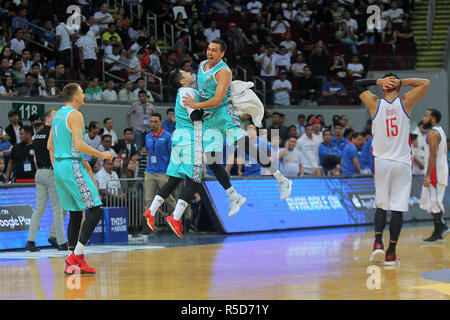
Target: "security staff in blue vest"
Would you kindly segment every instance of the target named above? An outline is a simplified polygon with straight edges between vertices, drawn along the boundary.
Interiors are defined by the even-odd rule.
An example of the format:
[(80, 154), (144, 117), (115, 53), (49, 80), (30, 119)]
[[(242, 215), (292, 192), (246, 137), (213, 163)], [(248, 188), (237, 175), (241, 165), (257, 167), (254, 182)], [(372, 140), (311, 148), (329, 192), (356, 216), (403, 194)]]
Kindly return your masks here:
[[(157, 190), (167, 183), (169, 177), (165, 174), (170, 161), (171, 144), (171, 134), (162, 128), (161, 114), (157, 113), (153, 113), (150, 119), (150, 123), (152, 131), (145, 136), (145, 147), (147, 151), (147, 165), (145, 173), (145, 183), (144, 187), (145, 191), (145, 207), (148, 208), (155, 195)], [(165, 201), (171, 211), (176, 207), (176, 202), (172, 194)]]

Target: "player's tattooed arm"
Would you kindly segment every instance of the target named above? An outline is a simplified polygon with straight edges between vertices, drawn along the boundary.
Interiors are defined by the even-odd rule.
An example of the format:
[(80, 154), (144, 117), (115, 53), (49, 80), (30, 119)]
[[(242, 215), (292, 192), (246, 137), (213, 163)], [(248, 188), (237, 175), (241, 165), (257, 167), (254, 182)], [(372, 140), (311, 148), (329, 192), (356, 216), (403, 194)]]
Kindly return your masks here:
[(440, 135), (434, 130), (430, 130), (427, 136), (426, 140), (429, 146), (429, 156), (426, 174), (425, 175), (424, 183), (424, 187), (428, 188), (430, 186), (431, 174), (433, 170), (436, 163), (437, 155), (437, 148), (440, 141)]
[(410, 115), (415, 104), (424, 97), (430, 85), (430, 81), (427, 79), (411, 78), (401, 80), (401, 86), (410, 86), (414, 88), (403, 95), (401, 99), (404, 107), (408, 115)]

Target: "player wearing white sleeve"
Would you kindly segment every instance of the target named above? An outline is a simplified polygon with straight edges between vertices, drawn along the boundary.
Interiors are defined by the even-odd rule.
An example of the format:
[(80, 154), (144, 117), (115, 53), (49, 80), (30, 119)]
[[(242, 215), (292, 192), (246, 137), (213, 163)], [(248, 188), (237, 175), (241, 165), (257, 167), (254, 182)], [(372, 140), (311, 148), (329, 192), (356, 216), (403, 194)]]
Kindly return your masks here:
[[(385, 257), (385, 265), (397, 265), (401, 262), (396, 258), (396, 246), (401, 230), (403, 219), (402, 213), (408, 210), (408, 206), (411, 188), (412, 174), (412, 153), (409, 141), (410, 117), (413, 107), (426, 93), (430, 84), (430, 80), (414, 78), (400, 80), (396, 74), (388, 73), (381, 79), (364, 79), (353, 81), (360, 98), (369, 109), (372, 119), (374, 167), (374, 177), (376, 196), (374, 205), (376, 209), (375, 216), (375, 239), (373, 251), (370, 257), (371, 262), (377, 260), (384, 255), (384, 248), (382, 240), (382, 236), (386, 221), (386, 211), (390, 210), (392, 214), (390, 224), (390, 242)], [(372, 85), (376, 85), (381, 87), (384, 97), (380, 99), (366, 88)], [(410, 86), (414, 88), (400, 97), (399, 94), (401, 86)]]

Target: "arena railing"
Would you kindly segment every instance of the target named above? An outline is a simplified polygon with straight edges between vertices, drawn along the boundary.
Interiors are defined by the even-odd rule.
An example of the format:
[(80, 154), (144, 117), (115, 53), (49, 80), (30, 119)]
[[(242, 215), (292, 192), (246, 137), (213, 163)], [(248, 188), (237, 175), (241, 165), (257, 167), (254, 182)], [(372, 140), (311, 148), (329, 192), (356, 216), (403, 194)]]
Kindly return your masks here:
[(167, 49), (169, 46), (173, 48), (174, 44), (175, 37), (174, 36), (174, 26), (168, 22), (166, 20), (163, 25), (163, 38), (165, 50), (168, 51)]
[(155, 38), (156, 39), (157, 38), (158, 30), (157, 20), (157, 16), (154, 12), (150, 11), (147, 11), (146, 17), (147, 23), (147, 32), (149, 36), (153, 35)]
[(262, 97), (262, 101), (265, 106), (266, 104), (266, 82), (261, 78), (257, 76), (255, 76), (254, 79), (255, 86), (254, 88), (256, 93), (260, 95)]
[(428, 48), (430, 48), (431, 44), (431, 40), (433, 28), (434, 20), (435, 16), (436, 4), (436, 0), (429, 0), (428, 6), (427, 19), (427, 32)]
[(237, 78), (243, 81), (247, 81), (247, 70), (241, 66), (240, 65), (236, 65), (236, 72)]

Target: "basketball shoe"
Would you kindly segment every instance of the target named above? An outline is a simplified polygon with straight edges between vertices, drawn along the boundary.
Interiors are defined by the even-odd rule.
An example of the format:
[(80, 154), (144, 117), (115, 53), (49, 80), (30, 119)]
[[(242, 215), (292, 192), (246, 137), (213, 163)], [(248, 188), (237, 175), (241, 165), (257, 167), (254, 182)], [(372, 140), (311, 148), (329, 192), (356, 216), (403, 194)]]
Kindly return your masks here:
[(147, 224), (152, 231), (154, 231), (154, 218), (151, 214), (151, 212), (149, 208), (148, 210), (143, 213), (144, 217), (146, 218)]
[[(425, 239), (421, 240), (421, 243), (424, 244), (431, 244), (442, 243), (444, 242), (441, 233), (436, 230), (434, 230), (431, 236)], [(443, 235), (443, 232), (442, 233)]]
[(379, 242), (374, 241), (374, 244), (372, 253), (371, 253), (369, 261), (372, 262), (381, 262), (384, 255), (384, 248), (383, 244), (377, 243)]
[(166, 218), (166, 221), (171, 228), (174, 233), (180, 238), (182, 239), (183, 237), (182, 233), (183, 227), (181, 223), (181, 221), (176, 221), (173, 216), (173, 214)]
[(400, 261), (397, 259), (395, 251), (393, 251), (393, 252), (386, 256), (384, 265), (389, 266), (395, 266), (400, 265)]
[[(74, 266), (75, 268), (73, 268), (76, 272), (76, 268), (77, 266), (79, 269), (81, 274), (95, 274), (96, 272), (94, 268), (88, 266), (85, 260), (85, 258), (84, 254), (80, 255), (75, 255), (74, 253), (70, 253), (72, 254), (65, 260), (66, 264), (70, 266)], [(75, 272), (71, 272), (73, 273), (68, 273), (70, 274), (75, 273)], [(66, 269), (68, 269), (67, 266)], [(72, 270), (67, 270), (70, 271)]]
[(286, 178), (282, 180), (284, 181), (278, 182), (280, 190), (280, 199), (283, 200), (287, 199), (290, 195), (292, 191), (292, 181)]
[(240, 209), (241, 206), (246, 202), (246, 198), (238, 194), (236, 196), (227, 200), (230, 201), (230, 210), (228, 216), (231, 217), (235, 215)]

